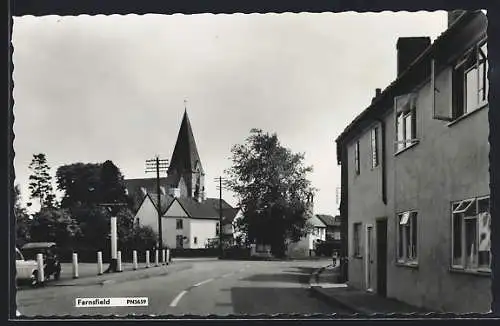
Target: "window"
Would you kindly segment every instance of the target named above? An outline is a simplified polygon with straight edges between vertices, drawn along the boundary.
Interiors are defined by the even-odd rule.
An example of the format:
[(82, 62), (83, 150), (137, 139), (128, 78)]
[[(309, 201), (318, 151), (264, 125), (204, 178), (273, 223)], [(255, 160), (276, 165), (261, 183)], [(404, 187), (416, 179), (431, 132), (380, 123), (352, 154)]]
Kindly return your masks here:
[(452, 204), (452, 268), (471, 270), (485, 270), (490, 271), (491, 267), (490, 235), (491, 219), (489, 211), (489, 197), (483, 197), (464, 200)]
[(220, 232), (220, 224), (218, 223), (216, 223), (216, 236), (218, 236)]
[(360, 238), (361, 232), (361, 223), (354, 223), (353, 228), (353, 243), (354, 253), (353, 253), (355, 257), (361, 257), (361, 236)]
[(181, 219), (177, 219), (176, 222), (176, 229), (183, 229), (183, 220)]
[(371, 138), (372, 158), (372, 168), (376, 167), (379, 165), (378, 150), (378, 127), (376, 127), (371, 130)]
[(176, 238), (176, 247), (179, 248), (183, 248), (184, 239), (183, 235), (177, 235)]
[(360, 173), (360, 159), (359, 154), (360, 156), (359, 140), (358, 140), (355, 145), (355, 171), (358, 176)]
[(487, 103), (488, 98), (488, 75), (487, 46), (485, 42), (484, 44), (474, 48), (474, 49), (464, 57), (461, 60), (455, 67), (453, 74), (453, 82), (452, 86), (453, 98), (453, 118), (456, 119), (481, 107)]
[(397, 245), (398, 253), (398, 262), (403, 263), (416, 263), (418, 257), (417, 253), (418, 243), (417, 212), (413, 211), (401, 212), (403, 213), (398, 214), (398, 247)]
[(396, 132), (396, 153), (406, 148), (415, 143), (416, 139), (416, 100), (414, 94), (408, 94), (395, 98), (396, 105), (396, 122), (395, 126)]
[(195, 246), (198, 242), (198, 241), (197, 237), (193, 237), (195, 238), (193, 239)]

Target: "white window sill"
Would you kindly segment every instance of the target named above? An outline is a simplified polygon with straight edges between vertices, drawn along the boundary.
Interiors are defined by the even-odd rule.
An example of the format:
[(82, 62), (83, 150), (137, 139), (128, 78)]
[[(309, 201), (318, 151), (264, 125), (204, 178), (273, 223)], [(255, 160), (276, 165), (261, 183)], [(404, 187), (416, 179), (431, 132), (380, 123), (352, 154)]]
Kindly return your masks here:
[(397, 261), (396, 264), (396, 266), (405, 267), (416, 269), (418, 269), (418, 262), (412, 261)]
[(486, 102), (478, 107), (478, 108), (459, 117), (452, 121), (447, 124), (448, 127), (452, 127), (453, 126), (461, 121), (466, 119), (477, 112), (478, 112), (489, 106), (489, 103)]
[(453, 266), (448, 270), (452, 273), (466, 274), (470, 275), (481, 276), (491, 277), (491, 270), (486, 268), (468, 269), (458, 266)]
[(396, 152), (395, 152), (394, 156), (400, 155), (402, 153), (410, 149), (411, 148), (412, 148), (418, 144), (419, 144), (419, 140), (414, 140), (411, 144), (402, 149), (401, 149)]

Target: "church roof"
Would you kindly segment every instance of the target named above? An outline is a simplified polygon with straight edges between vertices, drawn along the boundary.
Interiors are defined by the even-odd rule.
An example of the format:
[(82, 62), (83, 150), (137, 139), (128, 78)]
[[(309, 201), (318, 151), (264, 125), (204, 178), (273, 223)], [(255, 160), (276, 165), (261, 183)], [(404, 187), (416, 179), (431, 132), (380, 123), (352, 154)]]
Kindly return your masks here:
[[(173, 153), (170, 161), (168, 173), (171, 176), (171, 171), (175, 169), (178, 173), (182, 173), (185, 171), (194, 171), (198, 162), (201, 170), (203, 172), (200, 159), (187, 112), (185, 110), (181, 124)], [(174, 182), (178, 182), (178, 180), (171, 180)]]

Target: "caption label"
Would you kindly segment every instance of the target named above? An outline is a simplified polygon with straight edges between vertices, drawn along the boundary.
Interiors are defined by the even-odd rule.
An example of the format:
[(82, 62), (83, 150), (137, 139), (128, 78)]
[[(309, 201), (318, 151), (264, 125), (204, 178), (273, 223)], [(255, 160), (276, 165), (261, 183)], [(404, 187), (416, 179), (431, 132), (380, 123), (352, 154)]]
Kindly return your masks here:
[(148, 306), (148, 297), (110, 297), (108, 298), (75, 298), (75, 307), (108, 307), (129, 306)]

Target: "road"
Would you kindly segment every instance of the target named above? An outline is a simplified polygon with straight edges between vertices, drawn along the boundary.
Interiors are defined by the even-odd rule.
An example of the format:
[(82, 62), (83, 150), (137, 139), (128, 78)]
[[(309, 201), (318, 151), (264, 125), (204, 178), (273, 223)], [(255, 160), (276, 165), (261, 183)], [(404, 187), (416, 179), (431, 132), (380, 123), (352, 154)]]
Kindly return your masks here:
[[(106, 284), (77, 284), (65, 286), (48, 286), (44, 288), (18, 291), (17, 296), (18, 310), (25, 316), (51, 316), (112, 315), (125, 316), (130, 314), (141, 315), (181, 315), (190, 314), (194, 315), (271, 314), (285, 313), (290, 314), (314, 314), (349, 313), (313, 297), (309, 289), (309, 277), (314, 270), (329, 263), (329, 261), (213, 261), (177, 262), (167, 267), (173, 271), (168, 274), (162, 274), (143, 279), (135, 279)], [(149, 304), (145, 307), (113, 307), (79, 308), (75, 307), (75, 300), (77, 298), (108, 297), (147, 297)], [(137, 271), (127, 273), (141, 273)]]

